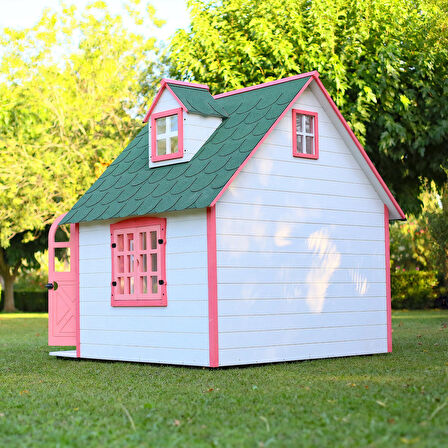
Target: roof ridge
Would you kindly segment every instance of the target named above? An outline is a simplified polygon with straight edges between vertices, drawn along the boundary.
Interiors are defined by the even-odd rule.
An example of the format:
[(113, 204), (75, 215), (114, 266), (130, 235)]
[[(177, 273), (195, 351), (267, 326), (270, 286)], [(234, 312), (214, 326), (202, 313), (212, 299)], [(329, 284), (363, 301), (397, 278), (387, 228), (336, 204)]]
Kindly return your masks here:
[(180, 86), (196, 88), (209, 90), (209, 86), (208, 85), (190, 82), (184, 81), (180, 81), (167, 78), (163, 78), (161, 81), (161, 86), (162, 88), (164, 84), (171, 84)]
[(262, 88), (267, 87), (274, 85), (308, 77), (319, 78), (319, 73), (315, 70), (310, 72), (300, 74), (264, 83), (242, 88), (222, 93), (214, 95), (213, 94), (213, 98), (217, 99), (237, 94)]

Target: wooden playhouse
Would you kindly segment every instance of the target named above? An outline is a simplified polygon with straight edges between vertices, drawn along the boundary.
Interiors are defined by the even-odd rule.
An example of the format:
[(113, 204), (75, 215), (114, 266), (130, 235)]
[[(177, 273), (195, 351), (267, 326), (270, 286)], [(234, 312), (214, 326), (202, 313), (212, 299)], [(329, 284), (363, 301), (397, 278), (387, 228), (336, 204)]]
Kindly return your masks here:
[[(49, 345), (75, 345), (77, 350), (51, 352), (58, 356), (213, 367), (391, 352), (391, 319), (388, 221), (406, 218), (322, 84), (316, 71), (280, 80), (212, 96), (207, 86), (165, 79), (145, 119), (142, 130), (66, 215), (57, 218), (50, 231)], [(70, 224), (70, 241), (58, 241), (58, 226)], [(70, 252), (70, 264), (57, 262)]]

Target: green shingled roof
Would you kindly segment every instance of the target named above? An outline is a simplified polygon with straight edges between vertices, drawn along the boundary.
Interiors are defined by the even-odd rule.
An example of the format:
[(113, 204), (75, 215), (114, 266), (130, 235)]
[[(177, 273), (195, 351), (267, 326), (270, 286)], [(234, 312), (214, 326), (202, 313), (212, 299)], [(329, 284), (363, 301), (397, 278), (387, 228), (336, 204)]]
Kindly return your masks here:
[(228, 117), (228, 114), (219, 102), (219, 101), (213, 98), (213, 97), (207, 89), (171, 84), (168, 82), (167, 84), (187, 109), (189, 113), (194, 113), (206, 116)]
[(148, 164), (148, 124), (141, 131), (65, 216), (61, 223), (71, 223), (146, 215), (186, 209), (203, 208), (210, 205), (236, 171), (309, 79), (308, 77), (289, 81), (216, 99), (215, 104), (226, 111), (228, 115), (207, 141), (189, 162), (150, 168)]

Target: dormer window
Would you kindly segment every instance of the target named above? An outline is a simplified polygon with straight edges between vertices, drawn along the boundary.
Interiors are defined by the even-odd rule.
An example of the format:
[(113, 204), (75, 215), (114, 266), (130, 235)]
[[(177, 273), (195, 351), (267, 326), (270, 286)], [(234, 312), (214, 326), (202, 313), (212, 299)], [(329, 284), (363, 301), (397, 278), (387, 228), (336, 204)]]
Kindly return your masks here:
[(318, 159), (319, 152), (318, 149), (318, 114), (315, 112), (293, 109), (292, 114), (293, 124), (292, 122), (293, 132), (293, 156), (298, 157), (314, 159)]
[(179, 108), (152, 114), (151, 119), (151, 158), (152, 162), (155, 162), (174, 159), (183, 157), (183, 112), (182, 108)]

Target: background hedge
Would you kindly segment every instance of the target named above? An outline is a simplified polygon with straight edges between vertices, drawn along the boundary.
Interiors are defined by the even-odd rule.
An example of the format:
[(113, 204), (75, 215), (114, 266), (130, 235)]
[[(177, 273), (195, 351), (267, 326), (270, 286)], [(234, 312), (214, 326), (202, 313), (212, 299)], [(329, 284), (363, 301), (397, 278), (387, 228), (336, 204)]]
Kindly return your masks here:
[[(15, 306), (18, 310), (28, 312), (48, 312), (48, 291), (14, 291)], [(3, 310), (4, 304), (4, 291), (2, 291), (0, 297), (0, 310)]]
[(437, 287), (438, 283), (437, 276), (437, 272), (433, 271), (399, 271), (391, 273), (391, 283), (392, 309), (419, 309), (434, 308), (437, 295)]

